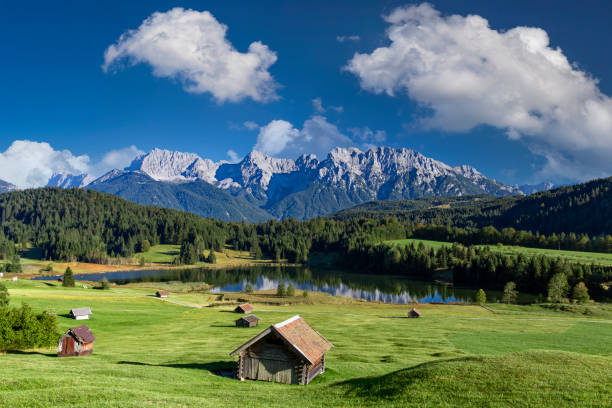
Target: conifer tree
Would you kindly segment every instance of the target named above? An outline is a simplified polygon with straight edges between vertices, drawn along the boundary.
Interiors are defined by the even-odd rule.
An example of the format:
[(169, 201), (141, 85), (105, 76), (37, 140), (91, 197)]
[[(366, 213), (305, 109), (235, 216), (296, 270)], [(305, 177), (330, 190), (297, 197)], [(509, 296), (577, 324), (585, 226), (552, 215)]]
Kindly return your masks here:
[(63, 277), (62, 286), (67, 287), (73, 287), (75, 286), (75, 282), (74, 278), (73, 273), (69, 265), (66, 269)]

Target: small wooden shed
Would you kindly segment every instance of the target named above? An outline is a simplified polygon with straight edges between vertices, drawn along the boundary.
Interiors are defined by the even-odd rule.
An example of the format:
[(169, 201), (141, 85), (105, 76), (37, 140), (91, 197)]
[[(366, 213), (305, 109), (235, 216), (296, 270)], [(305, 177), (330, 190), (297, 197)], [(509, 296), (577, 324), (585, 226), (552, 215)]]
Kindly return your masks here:
[(240, 318), (235, 321), (236, 327), (253, 327), (257, 326), (260, 319), (254, 315), (249, 315)]
[(91, 355), (93, 351), (93, 344), (95, 337), (86, 325), (71, 328), (58, 340), (58, 357), (79, 356)]
[(421, 315), (421, 313), (418, 309), (414, 308), (408, 312), (408, 317), (411, 318), (419, 318)]
[(88, 320), (92, 314), (91, 309), (88, 307), (84, 308), (77, 308), (71, 309), (70, 314), (73, 319), (78, 320)]
[(243, 313), (245, 314), (250, 313), (254, 310), (253, 309), (252, 305), (248, 304), (249, 303), (245, 303), (238, 306), (234, 309), (234, 312), (239, 313)]
[(325, 353), (334, 346), (298, 315), (287, 320), (271, 326), (254, 337), (232, 352), (230, 356), (239, 356), (238, 376), (240, 380), (248, 379), (293, 384), (306, 385), (325, 370)]
[(168, 291), (164, 290), (160, 290), (156, 292), (156, 297), (163, 298), (167, 298), (169, 295)]

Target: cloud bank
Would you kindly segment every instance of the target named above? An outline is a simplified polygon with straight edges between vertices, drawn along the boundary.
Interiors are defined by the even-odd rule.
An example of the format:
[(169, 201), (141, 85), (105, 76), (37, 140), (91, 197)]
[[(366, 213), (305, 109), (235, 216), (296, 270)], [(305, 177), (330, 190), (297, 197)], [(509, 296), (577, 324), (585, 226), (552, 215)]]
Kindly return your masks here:
[(236, 102), (249, 98), (259, 102), (265, 102), (279, 98), (275, 90), (279, 87), (267, 69), (278, 60), (276, 54), (259, 41), (251, 43), (246, 53), (238, 52), (226, 37), (227, 26), (218, 22), (209, 11), (186, 10), (178, 7), (166, 12), (155, 12), (144, 21), (138, 29), (128, 31), (121, 35), (117, 43), (109, 46), (105, 51), (103, 68), (105, 72), (116, 66), (123, 60), (128, 60), (131, 64), (146, 63), (152, 67), (154, 76), (177, 79), (181, 80), (185, 90), (193, 93), (210, 93), (220, 103), (225, 101)]
[(384, 18), (390, 25), (387, 31), (390, 44), (366, 54), (356, 53), (344, 68), (358, 77), (363, 90), (395, 96), (403, 93), (432, 110), (432, 116), (421, 119), (424, 126), (455, 132), (464, 132), (482, 124), (504, 129), (510, 139), (524, 142), (533, 153), (545, 157), (547, 162), (539, 177), (561, 177), (580, 180), (612, 174), (612, 99), (599, 90), (597, 80), (570, 63), (560, 48), (551, 47), (547, 33), (540, 28), (518, 27), (503, 32), (490, 28), (487, 20), (477, 15), (459, 16), (443, 16), (428, 3), (416, 6), (400, 7)]
[(331, 123), (322, 115), (316, 114), (305, 121), (301, 129), (296, 128), (290, 122), (283, 120), (274, 120), (261, 127), (257, 139), (254, 149), (273, 156), (282, 157), (297, 157), (303, 154), (314, 154), (321, 159), (325, 158), (331, 149), (337, 147), (350, 147), (355, 146), (365, 149), (378, 145), (386, 140), (386, 132), (379, 130), (374, 131), (368, 128), (352, 128), (348, 130), (353, 136), (352, 138), (342, 133), (337, 126)]
[(15, 140), (4, 152), (0, 153), (0, 179), (16, 185), (21, 188), (29, 188), (45, 186), (52, 175), (57, 172), (65, 172), (77, 175), (84, 173), (90, 173), (97, 177), (112, 168), (122, 168), (128, 165), (135, 156), (142, 152), (134, 146), (107, 152), (98, 163), (92, 163), (88, 155), (81, 155), (77, 156), (68, 150), (55, 150), (49, 143), (26, 140)]

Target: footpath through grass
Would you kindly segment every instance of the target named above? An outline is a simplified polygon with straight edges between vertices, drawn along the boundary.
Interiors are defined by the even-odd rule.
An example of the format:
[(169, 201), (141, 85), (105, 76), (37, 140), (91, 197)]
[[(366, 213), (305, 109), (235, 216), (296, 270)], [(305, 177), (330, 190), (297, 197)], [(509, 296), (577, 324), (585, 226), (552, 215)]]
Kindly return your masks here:
[[(575, 263), (595, 264), (608, 266), (612, 266), (612, 254), (608, 253), (601, 253), (561, 250), (531, 248), (516, 246), (476, 245), (479, 247), (487, 247), (493, 251), (500, 252), (507, 254), (517, 254), (521, 253), (528, 256), (544, 255), (553, 258), (561, 257)], [(421, 243), (426, 246), (437, 249), (443, 246), (452, 246), (451, 242), (435, 241), (410, 238), (406, 239), (385, 241), (385, 243), (404, 246), (412, 244), (417, 245)]]
[[(187, 307), (153, 298), (151, 287), (116, 286), (107, 291), (57, 286), (56, 282), (2, 280), (10, 290), (12, 306), (25, 301), (37, 310), (47, 309), (57, 312), (61, 330), (80, 324), (66, 316), (70, 308), (90, 306), (94, 314), (88, 324), (97, 338), (92, 356), (76, 358), (56, 358), (53, 348), (0, 355), (0, 406), (39, 407), (56, 406), (111, 407), (200, 407), (373, 406), (423, 407), (454, 406), (561, 407), (580, 406), (609, 407), (612, 402), (612, 322), (609, 306), (601, 308), (606, 312), (596, 316), (585, 316), (533, 307), (491, 305), (491, 310), (469, 305), (418, 305), (424, 317), (417, 319), (403, 318), (411, 306), (377, 304), (313, 294), (309, 302), (278, 304), (255, 304), (255, 314), (261, 318), (260, 327), (248, 329), (234, 327), (235, 315), (230, 304), (212, 307)], [(298, 313), (335, 345), (326, 358), (326, 372), (307, 387), (250, 381), (242, 382), (216, 374), (235, 367), (236, 360), (228, 356), (230, 351), (269, 325), (283, 320)], [(218, 299), (213, 294), (193, 293), (170, 293), (170, 300), (205, 306)]]

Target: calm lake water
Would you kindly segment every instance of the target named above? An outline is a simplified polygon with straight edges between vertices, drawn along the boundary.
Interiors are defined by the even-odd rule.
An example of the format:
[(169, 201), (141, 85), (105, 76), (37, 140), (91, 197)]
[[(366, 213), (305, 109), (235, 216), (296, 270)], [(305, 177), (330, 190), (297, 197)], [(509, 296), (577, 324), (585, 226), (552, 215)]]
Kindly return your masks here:
[[(147, 270), (90, 274), (75, 274), (76, 280), (98, 281), (105, 278), (118, 284), (137, 282), (166, 282), (173, 281), (206, 283), (213, 286), (212, 292), (242, 292), (249, 283), (255, 290), (275, 290), (281, 278), (286, 285), (293, 284), (296, 289), (303, 289), (370, 301), (404, 304), (414, 301), (421, 303), (443, 303), (466, 302), (473, 297), (475, 289), (460, 289), (397, 277), (357, 274), (306, 267), (248, 267), (236, 269), (186, 269), (164, 270)], [(43, 280), (56, 280), (59, 276), (53, 277), (37, 277)]]

